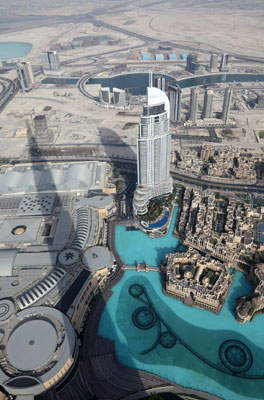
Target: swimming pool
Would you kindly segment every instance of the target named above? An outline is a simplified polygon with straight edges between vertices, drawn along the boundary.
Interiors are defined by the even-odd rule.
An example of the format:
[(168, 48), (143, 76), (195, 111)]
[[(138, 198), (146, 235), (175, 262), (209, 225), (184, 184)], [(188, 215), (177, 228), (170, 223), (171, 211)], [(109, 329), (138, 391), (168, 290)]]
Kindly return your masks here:
[(166, 213), (164, 217), (159, 221), (149, 225), (149, 228), (159, 228), (163, 226), (167, 223), (169, 217), (169, 213), (167, 210)]

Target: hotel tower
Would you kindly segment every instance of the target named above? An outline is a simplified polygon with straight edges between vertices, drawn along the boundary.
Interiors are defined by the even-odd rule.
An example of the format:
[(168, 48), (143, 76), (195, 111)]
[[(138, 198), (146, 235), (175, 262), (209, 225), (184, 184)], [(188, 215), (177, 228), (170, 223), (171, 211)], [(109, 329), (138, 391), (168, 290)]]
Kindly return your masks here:
[(143, 108), (143, 112), (139, 127), (139, 136), (137, 142), (137, 187), (134, 194), (133, 205), (135, 215), (144, 215), (148, 210), (148, 203), (153, 198), (162, 196), (171, 193), (173, 188), (173, 182), (170, 173), (171, 134), (169, 129), (170, 105), (168, 98), (162, 90), (154, 87), (147, 87), (147, 103)]

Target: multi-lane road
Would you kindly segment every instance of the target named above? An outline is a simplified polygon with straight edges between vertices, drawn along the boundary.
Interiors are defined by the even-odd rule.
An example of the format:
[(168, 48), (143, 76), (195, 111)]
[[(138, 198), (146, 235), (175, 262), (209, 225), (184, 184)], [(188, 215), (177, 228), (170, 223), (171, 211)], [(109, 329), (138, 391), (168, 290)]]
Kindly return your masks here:
[(12, 99), (14, 97), (18, 90), (18, 79), (16, 79), (13, 81), (9, 79), (1, 77), (0, 78), (0, 83), (2, 87), (2, 89), (0, 93), (0, 113), (2, 112), (7, 105)]
[[(34, 155), (36, 156), (28, 160), (23, 160), (14, 159), (12, 164), (16, 164), (30, 162), (61, 162), (93, 161), (103, 161), (117, 163), (121, 168), (127, 169), (129, 165), (136, 165), (136, 158), (131, 158), (114, 155), (110, 156), (94, 155), (96, 156), (87, 155), (87, 147), (78, 145), (74, 154), (71, 148), (70, 155), (67, 155), (67, 147), (61, 148), (57, 146), (53, 148), (49, 146), (38, 148), (39, 152)], [(253, 194), (264, 194), (264, 184), (247, 184), (223, 182), (208, 180), (180, 173), (174, 170), (171, 170), (171, 175), (175, 182), (193, 186), (201, 187), (205, 189), (209, 188), (215, 190), (237, 192), (249, 192)], [(135, 168), (130, 171), (136, 173), (136, 169)]]

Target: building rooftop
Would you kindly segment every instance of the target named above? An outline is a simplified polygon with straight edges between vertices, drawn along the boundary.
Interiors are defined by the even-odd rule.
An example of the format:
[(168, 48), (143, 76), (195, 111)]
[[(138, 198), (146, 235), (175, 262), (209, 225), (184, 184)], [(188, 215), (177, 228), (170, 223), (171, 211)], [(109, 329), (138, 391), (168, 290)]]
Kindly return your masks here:
[(7, 218), (3, 223), (0, 229), (0, 243), (6, 243), (11, 242), (16, 243), (29, 242), (33, 242), (36, 240), (39, 229), (41, 222), (41, 218)]
[(105, 268), (109, 268), (111, 267), (113, 262), (113, 258), (112, 254), (107, 248), (100, 246), (95, 246), (83, 252), (82, 260), (83, 264), (91, 271), (94, 271), (99, 270)]
[[(0, 383), (8, 391), (14, 394), (27, 395), (29, 394), (36, 395), (47, 389), (53, 379), (58, 379), (58, 375), (63, 368), (68, 368), (72, 363), (76, 346), (76, 335), (72, 326), (68, 318), (59, 311), (53, 308), (40, 306), (42, 307), (31, 307), (10, 316), (9, 321), (0, 322), (2, 334), (2, 341), (5, 345), (4, 353), (5, 355), (5, 363), (2, 361), (0, 373)], [(31, 376), (32, 370), (35, 371), (34, 377)]]
[(32, 215), (36, 216), (39, 215), (47, 215), (51, 214), (55, 199), (56, 195), (55, 193), (39, 193), (41, 194), (29, 195), (25, 195), (22, 199), (19, 206), (17, 213), (17, 215), (22, 216), (27, 215), (25, 216)]
[(53, 355), (56, 349), (57, 337), (56, 329), (50, 321), (36, 319), (34, 320), (26, 320), (12, 331), (7, 344), (6, 351), (6, 355), (10, 363), (15, 367), (23, 371), (30, 371), (38, 368), (46, 364), (46, 363)]
[[(56, 164), (49, 164), (45, 163), (32, 166), (33, 165), (20, 165), (12, 168), (8, 168), (4, 174), (0, 176), (0, 193), (6, 194), (9, 193), (21, 193), (41, 191), (60, 191), (69, 190), (73, 191), (80, 190), (101, 190), (105, 187), (106, 171), (106, 164), (94, 161), (87, 162), (64, 164), (60, 163)], [(35, 202), (31, 198), (31, 202)], [(37, 199), (34, 200), (38, 203)], [(35, 205), (32, 211), (34, 211)]]
[(4, 249), (0, 251), (0, 276), (12, 276), (13, 274), (13, 270), (14, 266), (15, 258), (18, 252), (18, 249)]
[(157, 61), (161, 61), (164, 60), (164, 55), (162, 54), (155, 54), (155, 58)]
[(149, 61), (151, 58), (150, 54), (143, 54), (142, 56), (142, 60), (145, 61)]
[(102, 193), (90, 192), (92, 193), (89, 193), (88, 197), (78, 197), (73, 199), (73, 205), (76, 207), (86, 206), (99, 209), (103, 209), (107, 208), (113, 204), (113, 200), (112, 196), (108, 194)]

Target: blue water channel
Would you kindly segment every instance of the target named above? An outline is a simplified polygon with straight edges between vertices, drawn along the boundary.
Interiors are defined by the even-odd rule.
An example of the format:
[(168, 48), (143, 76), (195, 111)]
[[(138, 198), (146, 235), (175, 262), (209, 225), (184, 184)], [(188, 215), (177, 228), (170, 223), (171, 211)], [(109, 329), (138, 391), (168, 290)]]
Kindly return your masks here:
[(28, 55), (30, 52), (32, 48), (32, 44), (25, 42), (3, 42), (1, 43), (0, 44), (0, 60), (4, 60), (8, 59), (24, 57)]
[[(139, 273), (135, 270), (127, 270), (123, 278), (113, 289), (113, 294), (105, 308), (99, 324), (99, 335), (114, 341), (118, 358), (123, 365), (153, 373), (183, 386), (200, 390), (214, 394), (225, 400), (263, 400), (264, 386), (264, 344), (263, 337), (264, 315), (259, 315), (250, 323), (240, 324), (235, 320), (234, 311), (237, 298), (253, 290), (242, 273), (236, 271), (232, 286), (221, 313), (216, 315), (209, 311), (188, 307), (181, 302), (162, 294), (161, 275), (157, 271), (143, 272)], [(138, 262), (146, 262), (157, 267), (167, 251), (173, 251), (178, 242), (172, 235), (174, 223), (172, 223), (168, 235), (160, 239), (151, 239), (141, 231), (126, 231), (124, 226), (116, 227), (116, 248), (128, 266)]]
[[(206, 75), (183, 78), (177, 81), (174, 77), (162, 74), (161, 74), (165, 79), (166, 85), (169, 84), (174, 85), (177, 83), (182, 89), (194, 86), (207, 85), (211, 85), (221, 83), (244, 82), (264, 82), (264, 74), (243, 73), (239, 74), (223, 73), (218, 74), (210, 74)], [(149, 83), (149, 73), (129, 73), (127, 74), (122, 74), (111, 77), (98, 77), (90, 78), (86, 85), (94, 84), (98, 84), (104, 87), (109, 87), (112, 92), (114, 87), (127, 90), (133, 95), (146, 95), (146, 88)], [(49, 77), (42, 80), (42, 84), (61, 84), (65, 85), (67, 84), (71, 85), (77, 84), (79, 78), (55, 77)]]

